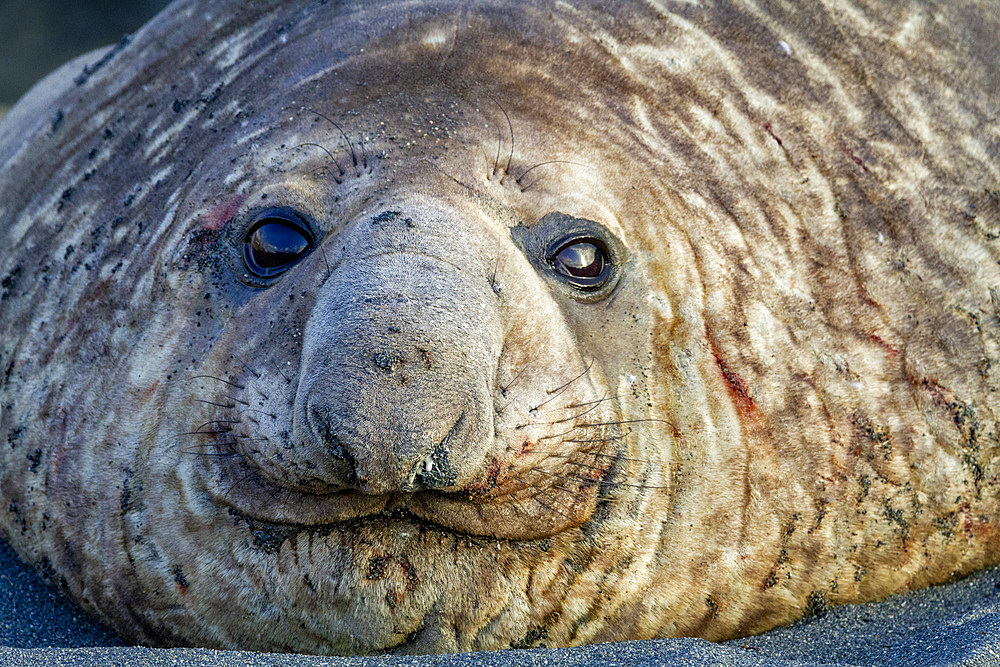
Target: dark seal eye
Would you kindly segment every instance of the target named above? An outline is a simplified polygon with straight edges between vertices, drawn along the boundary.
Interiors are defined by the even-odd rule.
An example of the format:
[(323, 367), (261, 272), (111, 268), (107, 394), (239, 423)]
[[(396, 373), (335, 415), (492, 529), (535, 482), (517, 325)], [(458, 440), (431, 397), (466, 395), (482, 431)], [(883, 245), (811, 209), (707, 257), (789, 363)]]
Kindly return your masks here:
[(245, 239), (243, 252), (245, 268), (255, 277), (265, 279), (272, 278), (286, 271), (299, 260), (308, 253), (312, 245), (311, 237), (304, 223), (292, 213), (281, 211), (270, 211), (261, 215), (251, 227)]
[(604, 243), (597, 238), (566, 238), (553, 245), (554, 251), (550, 253), (549, 260), (551, 267), (573, 286), (584, 291), (593, 291), (603, 286), (612, 277), (608, 253)]
[(605, 226), (595, 221), (555, 211), (548, 213), (532, 224), (518, 224), (510, 229), (511, 238), (553, 290), (553, 294), (587, 304), (602, 301), (614, 293), (628, 265), (628, 255), (624, 244)]

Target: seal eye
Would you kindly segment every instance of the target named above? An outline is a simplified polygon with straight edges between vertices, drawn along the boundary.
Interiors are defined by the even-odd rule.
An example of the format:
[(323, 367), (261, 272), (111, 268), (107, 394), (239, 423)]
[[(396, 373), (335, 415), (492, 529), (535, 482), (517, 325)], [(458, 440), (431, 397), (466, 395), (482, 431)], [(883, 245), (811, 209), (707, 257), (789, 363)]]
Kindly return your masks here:
[(603, 286), (611, 276), (610, 264), (606, 247), (600, 239), (586, 237), (580, 238), (564, 239), (553, 246), (555, 250), (549, 254), (549, 265), (565, 280), (574, 287), (586, 291), (593, 291)]
[(548, 213), (533, 224), (519, 224), (510, 228), (511, 238), (538, 272), (546, 279), (555, 294), (583, 303), (597, 303), (613, 294), (626, 269), (628, 257), (624, 244), (603, 225), (597, 222), (555, 211)]
[(301, 220), (292, 214), (284, 212), (270, 211), (261, 216), (250, 229), (245, 240), (243, 252), (245, 268), (255, 277), (265, 279), (276, 277), (290, 268), (310, 250), (312, 242), (309, 234)]

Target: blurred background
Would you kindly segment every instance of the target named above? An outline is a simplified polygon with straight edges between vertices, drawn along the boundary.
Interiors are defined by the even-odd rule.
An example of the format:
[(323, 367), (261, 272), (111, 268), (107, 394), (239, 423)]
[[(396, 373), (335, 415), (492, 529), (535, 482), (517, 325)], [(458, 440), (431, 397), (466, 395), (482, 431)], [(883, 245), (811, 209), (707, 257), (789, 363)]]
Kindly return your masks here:
[(102, 46), (114, 44), (125, 34), (133, 32), (167, 4), (169, 0), (0, 0), (0, 24), (3, 28), (3, 35), (0, 39), (0, 113), (10, 106), (40, 78), (75, 56)]

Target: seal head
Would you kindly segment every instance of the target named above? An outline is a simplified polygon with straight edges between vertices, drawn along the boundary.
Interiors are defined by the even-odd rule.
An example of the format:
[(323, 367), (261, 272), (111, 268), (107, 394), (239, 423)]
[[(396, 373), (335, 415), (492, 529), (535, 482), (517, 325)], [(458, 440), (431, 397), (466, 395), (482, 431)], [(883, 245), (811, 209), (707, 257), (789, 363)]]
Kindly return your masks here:
[(868, 600), (943, 581), (999, 561), (997, 440), (1000, 175), (997, 80), (996, 51), (976, 31), (998, 27), (988, 5), (944, 9), (933, 18), (920, 6), (774, 9), (624, 2), (601, 8), (565, 3), (373, 3), (180, 1), (119, 46), (51, 75), (0, 123), (0, 492), (3, 538), (87, 608), (135, 642), (323, 653), (437, 652), (685, 635), (719, 639), (764, 631), (832, 603)]

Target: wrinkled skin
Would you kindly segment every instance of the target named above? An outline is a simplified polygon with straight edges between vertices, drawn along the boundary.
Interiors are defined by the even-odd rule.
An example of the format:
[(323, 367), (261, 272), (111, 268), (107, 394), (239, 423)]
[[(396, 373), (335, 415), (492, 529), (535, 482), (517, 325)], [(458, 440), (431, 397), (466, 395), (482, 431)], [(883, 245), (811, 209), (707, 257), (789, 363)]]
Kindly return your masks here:
[[(996, 8), (908, 3), (781, 7), (698, 3), (518, 4), (303, 2), (178, 2), (118, 48), (76, 61), (41, 83), (0, 124), (0, 489), (2, 538), (103, 620), (136, 642), (328, 653), (435, 652), (683, 635), (720, 639), (763, 631), (834, 603), (865, 601), (943, 581), (999, 561), (997, 452), (1000, 201), (1000, 92)], [(308, 247), (283, 274), (261, 281), (244, 264), (245, 241), (273, 211), (295, 212)], [(596, 292), (573, 287), (551, 262), (553, 245), (565, 238), (600, 240), (613, 278)]]

